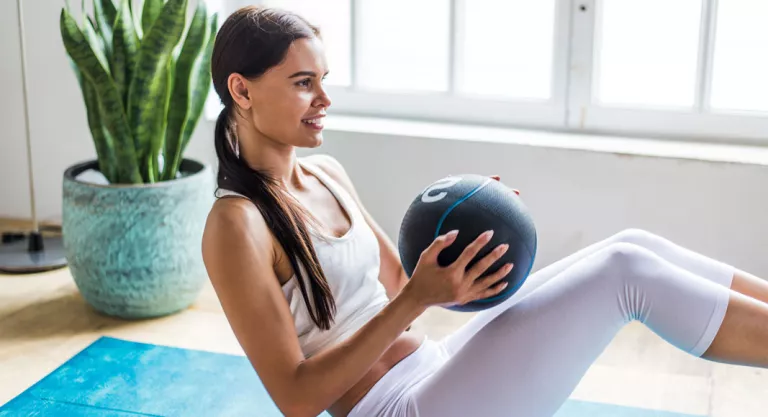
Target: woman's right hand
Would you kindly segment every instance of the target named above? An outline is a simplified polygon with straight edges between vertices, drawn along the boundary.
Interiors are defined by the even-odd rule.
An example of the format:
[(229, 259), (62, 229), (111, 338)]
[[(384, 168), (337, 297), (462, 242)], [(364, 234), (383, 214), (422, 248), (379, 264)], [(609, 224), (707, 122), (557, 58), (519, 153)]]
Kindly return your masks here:
[(496, 272), (485, 277), (478, 279), (489, 267), (505, 253), (508, 248), (508, 244), (501, 244), (475, 263), (471, 268), (467, 269), (468, 264), (491, 239), (493, 232), (489, 231), (482, 234), (466, 247), (455, 261), (449, 265), (443, 267), (438, 264), (438, 256), (442, 250), (449, 246), (455, 241), (458, 231), (452, 231), (436, 238), (427, 249), (422, 252), (412, 275), (405, 287), (422, 307), (459, 305), (498, 294), (508, 285), (506, 282), (493, 288), (488, 288), (495, 284), (510, 272), (513, 265), (508, 263), (499, 268)]

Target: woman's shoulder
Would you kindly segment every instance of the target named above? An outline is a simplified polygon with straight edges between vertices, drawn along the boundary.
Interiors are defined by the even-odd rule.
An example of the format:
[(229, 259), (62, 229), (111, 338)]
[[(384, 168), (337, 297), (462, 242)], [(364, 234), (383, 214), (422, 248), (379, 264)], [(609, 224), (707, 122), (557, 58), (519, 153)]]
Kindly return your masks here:
[(272, 251), (272, 235), (263, 215), (251, 201), (244, 198), (232, 197), (224, 197), (216, 200), (209, 213), (205, 224), (204, 241), (236, 241), (242, 239), (250, 241), (257, 245), (259, 249)]

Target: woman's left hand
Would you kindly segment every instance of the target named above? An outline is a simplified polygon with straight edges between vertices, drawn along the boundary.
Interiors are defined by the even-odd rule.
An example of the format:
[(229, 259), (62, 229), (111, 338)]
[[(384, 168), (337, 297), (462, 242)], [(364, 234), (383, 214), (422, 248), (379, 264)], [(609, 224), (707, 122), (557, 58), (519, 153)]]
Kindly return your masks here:
[[(500, 181), (500, 176), (498, 175), (491, 175), (490, 178), (492, 178), (497, 181)], [(519, 190), (515, 189), (512, 190), (518, 195), (520, 195), (520, 194)]]

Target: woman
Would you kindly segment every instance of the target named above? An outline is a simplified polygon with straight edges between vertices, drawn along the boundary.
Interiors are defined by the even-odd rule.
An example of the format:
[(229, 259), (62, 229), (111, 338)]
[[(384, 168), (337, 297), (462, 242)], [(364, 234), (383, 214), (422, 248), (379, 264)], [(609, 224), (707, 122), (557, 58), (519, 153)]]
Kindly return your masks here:
[(473, 316), (472, 320), (442, 341), (418, 338), (406, 331), (411, 323), (430, 306), (464, 303), (496, 294), (503, 288), (493, 285), (512, 269), (510, 265), (487, 277), (477, 279), (507, 248), (502, 244), (468, 270), (466, 265), (490, 239), (487, 233), (479, 236), (453, 265), (438, 266), (436, 255), (456, 238), (455, 232), (439, 236), (421, 257), (410, 280), (406, 277), (394, 246), (361, 203), (342, 165), (327, 155), (298, 158), (294, 149), (321, 146), (323, 119), (331, 102), (321, 82), (328, 72), (319, 31), (298, 16), (283, 11), (248, 7), (231, 14), (217, 34), (212, 61), (212, 81), (224, 106), (214, 132), (219, 163), (219, 198), (210, 212), (203, 240), (203, 255), (210, 278), (233, 331), (274, 402), (286, 416), (315, 416), (326, 410), (335, 417), (410, 416), (433, 417), (460, 416), (550, 417), (565, 401), (596, 358), (625, 324), (636, 319), (677, 347), (707, 360), (768, 367), (768, 284), (751, 275), (640, 230), (627, 230), (586, 248), (533, 274), (515, 295), (502, 304)]

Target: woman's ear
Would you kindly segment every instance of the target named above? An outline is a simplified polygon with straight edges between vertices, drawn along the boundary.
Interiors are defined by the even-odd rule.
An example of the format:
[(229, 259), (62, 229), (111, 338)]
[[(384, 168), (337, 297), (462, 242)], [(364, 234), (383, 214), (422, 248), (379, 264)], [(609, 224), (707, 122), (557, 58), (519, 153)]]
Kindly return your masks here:
[(246, 109), (250, 109), (251, 106), (249, 92), (247, 86), (247, 80), (242, 75), (235, 73), (231, 73), (228, 79), (228, 88), (233, 100), (237, 103), (240, 108)]

